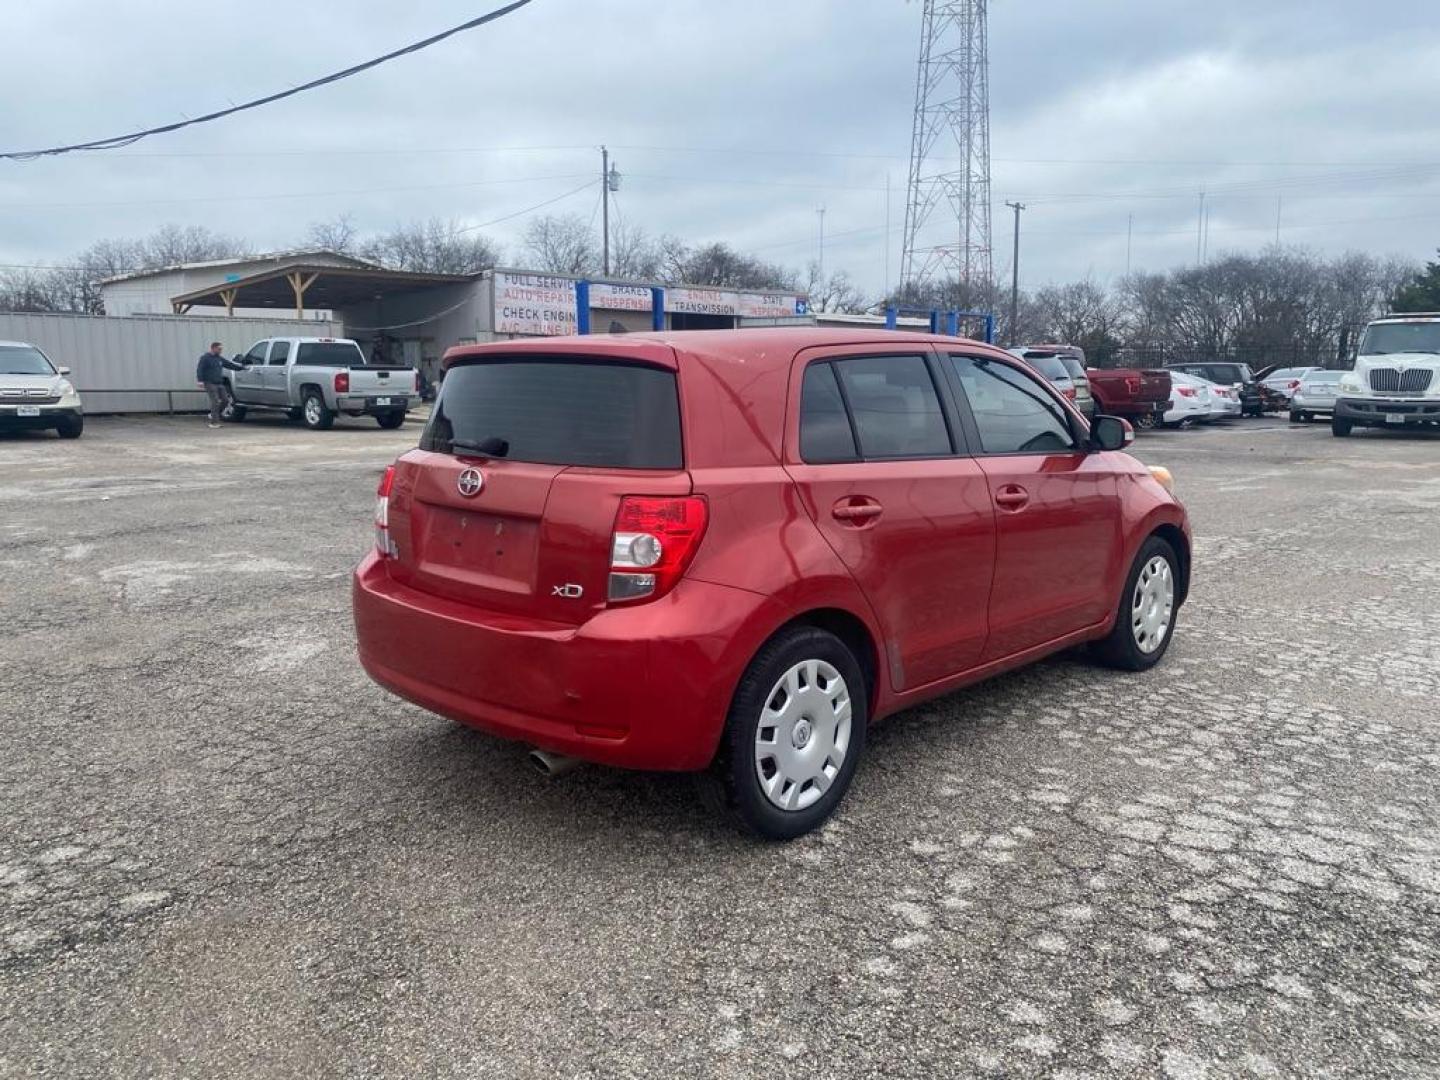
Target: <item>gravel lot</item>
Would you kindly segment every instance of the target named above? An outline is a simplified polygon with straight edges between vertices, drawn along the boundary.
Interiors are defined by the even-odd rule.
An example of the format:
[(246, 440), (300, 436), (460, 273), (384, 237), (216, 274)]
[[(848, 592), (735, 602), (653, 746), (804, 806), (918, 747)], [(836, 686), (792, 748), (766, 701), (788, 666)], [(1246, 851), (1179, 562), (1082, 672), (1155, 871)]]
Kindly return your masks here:
[(522, 750), (424, 714), (370, 685), (352, 656), (347, 572), (368, 543), (376, 475), (417, 434), (352, 421), (320, 434), (264, 419), (212, 432), (198, 419), (92, 419), (81, 442), (0, 435), (0, 1076), (507, 1077), (711, 1076), (1440, 1077), (1440, 439), (1373, 434), (1347, 440), (1270, 420), (1144, 437), (1140, 456), (1173, 467), (1197, 531), (1196, 584), (1168, 660), (1149, 676), (1117, 676), (1068, 656), (909, 713), (877, 728), (843, 814), (821, 834), (786, 846), (752, 844), (705, 814), (686, 779), (585, 769), (550, 783), (525, 768)]

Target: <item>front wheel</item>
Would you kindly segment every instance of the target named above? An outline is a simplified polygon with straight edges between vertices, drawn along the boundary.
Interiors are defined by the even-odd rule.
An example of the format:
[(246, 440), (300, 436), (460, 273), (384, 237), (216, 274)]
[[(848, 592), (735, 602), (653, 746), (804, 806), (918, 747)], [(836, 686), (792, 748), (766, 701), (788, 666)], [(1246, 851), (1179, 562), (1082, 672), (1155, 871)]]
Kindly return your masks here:
[(336, 414), (326, 407), (323, 397), (318, 391), (312, 390), (306, 394), (302, 408), (302, 419), (306, 426), (313, 430), (328, 430), (333, 424)]
[(1178, 605), (1179, 563), (1173, 547), (1159, 536), (1151, 536), (1141, 548), (1128, 575), (1113, 628), (1109, 635), (1095, 646), (1096, 657), (1109, 666), (1130, 671), (1143, 671), (1157, 664), (1166, 652), (1173, 635)]
[(57, 423), (56, 430), (59, 437), (63, 439), (75, 439), (80, 437), (83, 431), (83, 416), (61, 418)]
[(1337, 418), (1332, 418), (1331, 427), (1333, 436), (1338, 437), (1347, 437), (1351, 434), (1353, 426), (1350, 420)]
[(405, 418), (405, 412), (390, 412), (375, 415), (378, 424), (382, 429), (391, 430), (398, 429), (403, 425)]
[(789, 840), (811, 832), (830, 817), (847, 792), (864, 747), (868, 717), (868, 691), (858, 661), (842, 641), (827, 631), (812, 627), (796, 627), (772, 639), (752, 661), (735, 692), (714, 770), (723, 787), (727, 804), (750, 830), (769, 839)]

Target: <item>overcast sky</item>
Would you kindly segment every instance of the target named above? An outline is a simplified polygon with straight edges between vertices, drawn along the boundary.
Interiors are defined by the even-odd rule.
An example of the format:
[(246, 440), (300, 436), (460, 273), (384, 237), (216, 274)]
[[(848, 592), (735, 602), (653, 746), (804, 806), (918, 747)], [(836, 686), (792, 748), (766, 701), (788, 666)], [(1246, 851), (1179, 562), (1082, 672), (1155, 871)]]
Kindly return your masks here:
[[(140, 235), (167, 222), (204, 225), (270, 249), (297, 243), (310, 223), (348, 211), (364, 232), (438, 215), (485, 228), (518, 264), (527, 208), (595, 215), (599, 196), (598, 176), (600, 142), (610, 145), (623, 177), (618, 212), (652, 232), (725, 242), (796, 267), (818, 254), (818, 207), (825, 206), (826, 268), (844, 268), (875, 294), (898, 274), (921, 5), (915, 0), (537, 0), (514, 15), (358, 77), (253, 112), (119, 150), (0, 165), (0, 264), (53, 263), (99, 239)], [(1009, 273), (1010, 219), (1004, 200), (1025, 201), (1020, 278), (1029, 286), (1090, 276), (1106, 282), (1126, 272), (1129, 216), (1133, 215), (1133, 268), (1157, 270), (1195, 259), (1198, 192), (1207, 191), (1210, 254), (1274, 243), (1278, 201), (1282, 241), (1330, 252), (1354, 249), (1424, 258), (1440, 246), (1440, 22), (1429, 0), (993, 0), (989, 19), (996, 269)], [(7, 48), (0, 69), (0, 150), (99, 138), (203, 112), (294, 84), (438, 31), (496, 6), (491, 0), (314, 4), (260, 0), (234, 4), (48, 2), (5, 6)]]

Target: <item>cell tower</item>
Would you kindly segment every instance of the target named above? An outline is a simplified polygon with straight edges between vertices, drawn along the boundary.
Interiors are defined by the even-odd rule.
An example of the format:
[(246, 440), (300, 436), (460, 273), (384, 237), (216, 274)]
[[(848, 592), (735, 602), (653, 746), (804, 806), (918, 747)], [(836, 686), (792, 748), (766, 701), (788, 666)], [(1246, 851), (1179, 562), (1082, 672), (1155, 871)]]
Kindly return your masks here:
[(917, 287), (948, 279), (960, 283), (963, 303), (991, 302), (993, 289), (988, 81), (987, 0), (924, 0), (923, 22), (917, 74), (912, 143), (900, 284)]

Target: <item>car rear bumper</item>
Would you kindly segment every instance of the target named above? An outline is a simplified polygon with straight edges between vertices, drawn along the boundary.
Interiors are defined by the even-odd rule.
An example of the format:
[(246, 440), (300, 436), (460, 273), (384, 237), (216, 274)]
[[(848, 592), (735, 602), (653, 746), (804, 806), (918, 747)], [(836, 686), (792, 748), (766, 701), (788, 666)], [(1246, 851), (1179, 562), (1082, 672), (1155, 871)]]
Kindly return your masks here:
[(1333, 416), (1361, 426), (1388, 427), (1433, 424), (1440, 424), (1440, 400), (1402, 399), (1349, 399), (1341, 397), (1336, 399), (1333, 409)]
[[(367, 414), (388, 413), (399, 411), (407, 411), (410, 407), (411, 399), (408, 395), (398, 394), (391, 395), (383, 394), (366, 396), (353, 395), (336, 397), (336, 410), (342, 412), (355, 412)], [(388, 404), (377, 404), (377, 399), (388, 399)]]
[(352, 593), (360, 661), (373, 680), (405, 699), (461, 723), (554, 752), (614, 766), (659, 770), (694, 770), (706, 767), (713, 758), (735, 686), (755, 647), (744, 644), (754, 616), (773, 602), (751, 592), (685, 579), (667, 596), (649, 604), (603, 610), (578, 627), (488, 611), (417, 590), (393, 580), (384, 561), (371, 553), (354, 573)]
[(1335, 409), (1336, 399), (1332, 398), (1312, 398), (1297, 394), (1291, 398), (1290, 407), (1293, 411), (1302, 412), (1321, 412), (1330, 413)]

